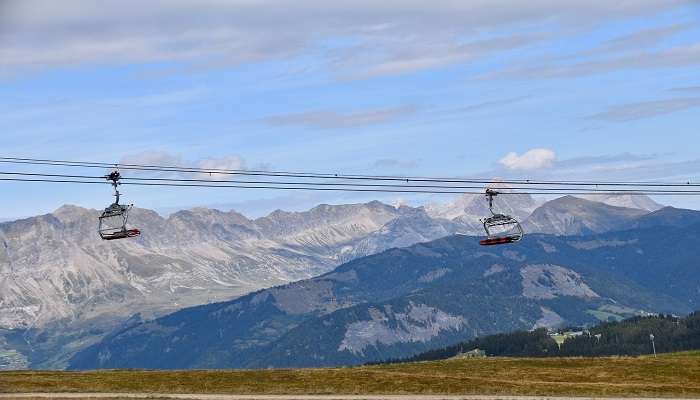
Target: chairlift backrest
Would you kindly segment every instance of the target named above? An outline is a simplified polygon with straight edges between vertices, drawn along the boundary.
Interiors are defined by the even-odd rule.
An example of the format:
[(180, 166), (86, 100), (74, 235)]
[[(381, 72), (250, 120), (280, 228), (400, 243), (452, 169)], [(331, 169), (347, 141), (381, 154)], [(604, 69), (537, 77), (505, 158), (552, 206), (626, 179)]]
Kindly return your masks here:
[(523, 230), (519, 222), (515, 219), (509, 216), (501, 214), (497, 214), (493, 216), (483, 220), (484, 229), (488, 237), (491, 238), (501, 236), (513, 236), (517, 242), (523, 235)]
[(103, 240), (112, 240), (139, 236), (141, 232), (137, 229), (128, 229), (127, 224), (129, 211), (132, 206), (119, 204), (120, 196), (118, 188), (121, 177), (118, 170), (115, 170), (104, 178), (109, 180), (114, 188), (115, 194), (115, 202), (105, 209), (99, 217), (98, 233)]
[(488, 239), (481, 240), (480, 244), (485, 245), (502, 244), (515, 242), (522, 239), (524, 232), (519, 222), (511, 216), (494, 212), (493, 207), (493, 199), (500, 193), (490, 188), (486, 188), (486, 195), (488, 200), (489, 210), (492, 215), (482, 220), (483, 226)]
[(130, 206), (119, 205), (115, 203), (105, 209), (99, 218), (99, 224), (98, 231), (101, 237), (104, 239), (120, 233), (121, 232), (127, 232), (128, 211), (129, 213)]

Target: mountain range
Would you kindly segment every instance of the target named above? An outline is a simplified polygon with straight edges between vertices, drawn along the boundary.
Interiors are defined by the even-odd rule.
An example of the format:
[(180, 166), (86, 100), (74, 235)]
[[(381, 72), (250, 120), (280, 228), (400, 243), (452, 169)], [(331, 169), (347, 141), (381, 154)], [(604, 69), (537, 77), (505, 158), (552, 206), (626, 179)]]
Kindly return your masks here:
[[(391, 206), (378, 202), (344, 205), (320, 205), (306, 212), (276, 211), (265, 217), (252, 220), (238, 213), (201, 208), (179, 211), (166, 218), (146, 209), (134, 209), (130, 219), (144, 232), (136, 241), (101, 242), (95, 232), (95, 221), (100, 212), (73, 206), (64, 206), (50, 214), (0, 224), (0, 331), (0, 355), (4, 348), (14, 350), (21, 341), (31, 364), (44, 367), (63, 367), (75, 351), (93, 343), (115, 328), (139, 319), (149, 319), (184, 307), (230, 299), (254, 290), (317, 276), (349, 261), (396, 247), (404, 247), (459, 233), (481, 235), (480, 219), (489, 212), (482, 195), (465, 195), (450, 203), (423, 207)], [(616, 229), (637, 223), (640, 217), (661, 206), (648, 199), (631, 205), (644, 208), (627, 208), (608, 205), (628, 201), (617, 197), (599, 198), (597, 202), (568, 196), (542, 204), (529, 196), (512, 194), (497, 197), (496, 208), (522, 219), (529, 232), (564, 234), (592, 234)]]
[[(601, 234), (569, 236), (530, 234), (518, 245), (483, 249), (473, 237), (457, 235), (352, 260), (321, 276), (251, 293), (231, 301), (192, 307), (149, 321), (137, 322), (109, 334), (101, 341), (77, 353), (68, 363), (74, 369), (113, 368), (239, 368), (306, 367), (350, 365), (411, 356), (426, 350), (497, 332), (569, 325), (582, 325), (647, 313), (686, 314), (700, 307), (700, 272), (694, 259), (697, 253), (691, 243), (700, 238), (700, 212), (664, 209), (645, 216), (647, 226)], [(678, 212), (691, 220), (687, 226), (680, 228), (672, 224)]]

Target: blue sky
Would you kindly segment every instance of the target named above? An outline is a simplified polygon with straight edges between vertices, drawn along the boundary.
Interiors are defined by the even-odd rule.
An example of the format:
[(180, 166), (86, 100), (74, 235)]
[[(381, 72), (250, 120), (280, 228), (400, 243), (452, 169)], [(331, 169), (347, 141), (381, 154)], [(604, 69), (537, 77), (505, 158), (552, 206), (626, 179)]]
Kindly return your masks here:
[[(0, 5), (0, 130), (2, 156), (96, 161), (126, 161), (231, 168), (257, 168), (342, 173), (578, 179), (700, 180), (700, 3), (674, 0), (562, 1), (557, 0), (387, 1), (332, 2), (317, 0), (281, 1), (78, 1), (4, 0)], [(252, 190), (128, 188), (125, 196), (136, 205), (165, 211), (192, 206), (231, 208), (258, 216), (277, 208), (299, 210), (321, 202), (340, 203), (380, 199), (391, 203), (397, 197), (350, 194), (286, 193)], [(111, 201), (109, 188), (0, 183), (4, 219), (48, 212), (67, 202), (100, 209)], [(700, 209), (700, 201), (690, 198), (662, 198), (661, 203)], [(442, 199), (404, 196), (403, 200), (415, 204)], [(5, 171), (30, 169), (4, 165)]]

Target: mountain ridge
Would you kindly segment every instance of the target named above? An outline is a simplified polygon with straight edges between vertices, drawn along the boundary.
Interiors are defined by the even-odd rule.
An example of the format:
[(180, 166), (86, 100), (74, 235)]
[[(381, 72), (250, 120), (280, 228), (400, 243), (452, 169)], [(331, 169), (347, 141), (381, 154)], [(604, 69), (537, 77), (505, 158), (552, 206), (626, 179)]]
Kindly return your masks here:
[[(469, 236), (452, 236), (400, 249), (391, 249), (343, 264), (331, 272), (315, 278), (255, 292), (232, 301), (182, 310), (163, 318), (142, 323), (78, 353), (70, 362), (70, 368), (249, 368), (330, 366), (359, 364), (380, 359), (406, 356), (452, 341), (496, 332), (562, 324), (580, 324), (614, 316), (628, 316), (647, 311), (688, 313), (700, 305), (696, 271), (684, 261), (693, 250), (676, 241), (669, 233), (678, 231), (675, 227), (652, 227), (583, 237), (531, 234), (516, 246), (499, 249), (483, 249)], [(682, 228), (683, 237), (700, 238), (700, 224)], [(663, 265), (658, 262), (659, 257), (666, 257)]]
[(523, 226), (526, 231), (551, 233), (563, 235), (582, 235), (605, 232), (617, 229), (626, 224), (631, 224), (633, 220), (649, 213), (645, 210), (628, 208), (615, 206), (571, 196), (564, 196), (545, 203), (539, 207), (523, 222)]
[[(322, 274), (343, 263), (393, 247), (403, 247), (430, 241), (457, 233), (479, 235), (483, 231), (477, 215), (468, 216), (468, 209), (453, 220), (431, 217), (426, 208), (404, 206), (394, 207), (376, 201), (346, 205), (321, 205), (302, 212), (274, 212), (265, 217), (251, 219), (237, 212), (198, 208), (179, 211), (164, 217), (153, 211), (135, 208), (131, 220), (144, 232), (138, 239), (114, 243), (106, 243), (96, 239), (95, 226), (99, 211), (66, 205), (49, 214), (0, 224), (0, 327), (23, 330), (33, 339), (33, 365), (62, 366), (47, 359), (64, 359), (70, 354), (54, 355), (59, 347), (70, 351), (98, 338), (138, 312), (145, 320), (184, 307), (231, 299), (251, 291)], [(515, 202), (508, 206), (525, 214), (534, 201), (528, 200), (521, 207)], [(53, 337), (73, 338), (74, 343), (60, 344), (66, 340)], [(485, 199), (472, 196), (473, 201)]]
[[(431, 219), (422, 208), (395, 207), (375, 201), (367, 203), (336, 205), (321, 204), (309, 210), (300, 212), (275, 211), (264, 217), (250, 219), (237, 212), (202, 208), (181, 210), (164, 217), (151, 210), (133, 208), (129, 220), (143, 232), (138, 239), (114, 243), (100, 242), (95, 234), (98, 211), (73, 205), (64, 205), (51, 213), (0, 224), (0, 238), (6, 250), (0, 250), (0, 285), (6, 293), (0, 307), (0, 328), (21, 328), (39, 325), (59, 319), (75, 317), (71, 299), (77, 298), (58, 289), (62, 287), (76, 288), (85, 283), (92, 296), (102, 293), (114, 299), (152, 297), (161, 292), (176, 293), (163, 301), (156, 299), (156, 308), (166, 307), (173, 300), (179, 304), (192, 305), (204, 299), (201, 293), (188, 300), (192, 293), (177, 295), (178, 291), (212, 292), (205, 297), (235, 296), (254, 289), (315, 276), (351, 259), (380, 251), (390, 246), (403, 246), (463, 231), (475, 233), (478, 228), (466, 227), (457, 223)], [(51, 286), (43, 286), (38, 281), (38, 268), (50, 272)], [(191, 283), (187, 273), (193, 273), (203, 279)], [(130, 307), (120, 314), (126, 317), (136, 310)], [(140, 312), (147, 311), (150, 300), (146, 299)], [(109, 287), (119, 288), (119, 294), (110, 293)], [(67, 267), (74, 276), (63, 275)]]
[[(32, 304), (42, 305), (46, 294), (31, 296), (42, 286), (37, 283), (28, 286), (27, 282), (38, 279), (24, 273), (21, 278), (17, 273), (30, 271), (43, 263), (51, 271), (53, 282), (60, 286), (77, 287), (76, 277), (68, 277), (55, 270), (58, 265), (70, 268), (80, 276), (92, 276), (90, 283), (109, 278), (95, 276), (96, 268), (109, 274), (110, 285), (103, 284), (99, 290), (106, 293), (108, 286), (121, 287), (119, 297), (125, 297), (127, 292), (134, 294), (153, 292), (152, 284), (176, 293), (178, 289), (195, 289), (218, 292), (206, 297), (220, 298), (227, 293), (227, 288), (241, 287), (228, 295), (233, 296), (244, 291), (317, 275), (351, 259), (378, 252), (390, 247), (401, 247), (457, 233), (480, 234), (480, 223), (464, 223), (463, 215), (452, 220), (432, 217), (426, 208), (394, 207), (376, 201), (371, 203), (338, 206), (320, 205), (305, 212), (274, 212), (267, 216), (252, 220), (237, 212), (198, 208), (178, 211), (165, 218), (151, 210), (133, 209), (132, 218), (143, 231), (143, 236), (135, 241), (106, 245), (95, 238), (93, 224), (100, 211), (66, 205), (49, 214), (0, 224), (0, 238), (6, 250), (0, 252), (0, 271), (4, 271), (0, 285), (6, 292), (0, 312), (0, 327), (14, 328), (39, 324), (53, 320), (72, 317), (69, 305), (41, 307), (41, 316)], [(524, 222), (529, 232), (572, 233), (571, 229), (557, 232), (556, 223), (534, 224), (532, 216)], [(195, 270), (211, 284), (189, 284), (185, 272)], [(454, 204), (474, 203), (479, 196), (465, 195), (455, 200)], [(585, 234), (604, 231), (614, 227), (606, 225), (586, 227)], [(34, 237), (35, 244), (19, 243), (17, 237)], [(559, 200), (555, 200), (538, 207), (533, 215)], [(165, 272), (158, 283), (155, 277), (156, 269)], [(76, 297), (56, 292), (54, 299)], [(21, 260), (13, 260), (11, 255), (26, 254)], [(535, 201), (527, 200), (524, 207), (530, 207)], [(6, 293), (15, 293), (9, 300)], [(16, 308), (7, 312), (8, 305)], [(211, 265), (203, 270), (202, 265)]]

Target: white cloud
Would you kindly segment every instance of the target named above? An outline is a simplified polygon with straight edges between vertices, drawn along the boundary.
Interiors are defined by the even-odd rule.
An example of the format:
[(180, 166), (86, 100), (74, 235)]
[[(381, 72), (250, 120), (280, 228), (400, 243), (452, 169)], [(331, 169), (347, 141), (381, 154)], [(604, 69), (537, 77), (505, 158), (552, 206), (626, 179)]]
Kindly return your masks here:
[(512, 104), (521, 102), (527, 100), (532, 96), (518, 96), (509, 98), (482, 102), (476, 104), (472, 104), (455, 110), (455, 111), (467, 113), (478, 112), (490, 109)]
[(600, 52), (621, 51), (628, 51), (635, 48), (637, 49), (655, 44), (667, 38), (687, 30), (698, 27), (698, 23), (680, 23), (678, 24), (649, 28), (619, 37), (608, 41), (596, 51)]
[(521, 155), (514, 152), (509, 153), (498, 162), (506, 168), (512, 170), (533, 170), (551, 167), (556, 158), (554, 151), (543, 148), (538, 148), (527, 151)]
[(123, 156), (120, 161), (120, 164), (150, 165), (167, 166), (185, 166), (182, 157), (178, 155), (163, 151), (153, 150), (149, 150)]
[(240, 156), (235, 155), (231, 156), (227, 156), (220, 158), (209, 158), (198, 160), (195, 165), (199, 168), (210, 170), (224, 169), (225, 170), (237, 170), (244, 169), (245, 167), (243, 160)]
[(659, 156), (655, 154), (636, 154), (626, 152), (622, 153), (595, 156), (583, 156), (556, 161), (555, 166), (557, 171), (586, 170), (593, 170), (622, 164), (631, 165), (635, 165), (657, 159)]
[[(530, 27), (542, 23), (553, 23), (572, 31), (585, 29), (610, 20), (652, 14), (691, 2), (687, 0), (620, 0), (613, 2), (582, 0), (469, 0), (438, 0), (427, 2), (420, 0), (383, 1), (361, 0), (338, 2), (323, 0), (300, 0), (292, 3), (245, 0), (177, 0), (144, 2), (132, 0), (61, 0), (1, 0), (0, 5), (0, 70), (23, 71), (27, 68), (104, 64), (143, 63), (174, 61), (197, 67), (225, 66), (249, 62), (286, 59), (316, 50), (332, 52), (328, 42), (350, 42), (356, 45), (351, 58), (357, 61), (347, 72), (368, 76), (400, 73), (457, 63), (479, 57), (492, 51), (520, 47), (531, 43), (533, 38), (526, 32), (519, 36), (500, 38), (499, 29)], [(472, 43), (465, 43), (465, 38), (475, 38)]]
[[(174, 167), (191, 168), (195, 168), (214, 171), (217, 170), (239, 170), (246, 169), (246, 165), (244, 159), (237, 155), (230, 155), (217, 158), (205, 158), (189, 161), (184, 160), (182, 156), (164, 151), (150, 150), (124, 156), (119, 163), (124, 164), (130, 164)], [(223, 180), (227, 180), (232, 178), (232, 176), (223, 174), (194, 173), (175, 173), (157, 172), (157, 176), (173, 176), (192, 179)], [(141, 175), (146, 174), (153, 176), (154, 172), (140, 171), (129, 171), (133, 174), (137, 173)]]
[[(240, 156), (234, 155), (218, 158), (209, 158), (197, 160), (195, 163), (195, 167), (207, 170), (241, 170), (246, 168), (244, 161)], [(218, 180), (227, 180), (232, 178), (232, 175), (216, 174), (197, 174), (201, 179)]]
[(393, 169), (414, 168), (419, 165), (419, 161), (415, 159), (402, 159), (386, 158), (384, 159), (378, 159), (372, 164), (372, 168), (379, 169)]
[(700, 107), (700, 97), (690, 97), (688, 98), (677, 98), (639, 102), (613, 106), (602, 112), (587, 116), (585, 119), (608, 122), (625, 122), (654, 117), (694, 108)]
[(389, 122), (416, 113), (418, 108), (412, 105), (395, 107), (373, 109), (347, 113), (326, 110), (305, 112), (301, 113), (269, 116), (263, 119), (268, 123), (277, 126), (290, 126), (294, 125), (317, 129), (339, 129), (378, 124)]
[(626, 54), (622, 56), (602, 59), (586, 59), (585, 61), (564, 65), (553, 63), (531, 66), (507, 68), (486, 73), (478, 77), (477, 80), (520, 79), (552, 79), (571, 78), (629, 70), (641, 70), (688, 67), (700, 64), (700, 41), (694, 43), (652, 51), (647, 50)]

